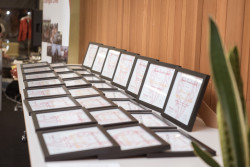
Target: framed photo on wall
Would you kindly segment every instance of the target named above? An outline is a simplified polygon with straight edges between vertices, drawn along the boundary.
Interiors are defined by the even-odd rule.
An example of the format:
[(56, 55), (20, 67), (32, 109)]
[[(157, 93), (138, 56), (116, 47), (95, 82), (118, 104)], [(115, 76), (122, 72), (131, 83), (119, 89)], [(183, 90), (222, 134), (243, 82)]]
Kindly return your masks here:
[(164, 111), (161, 115), (177, 125), (188, 131), (191, 131), (193, 127), (199, 108), (205, 92), (208, 82), (210, 77), (208, 75), (196, 72), (182, 68), (179, 68), (175, 79), (173, 85), (173, 87), (168, 98), (167, 97), (167, 102), (164, 107)]
[(25, 99), (35, 98), (46, 97), (53, 97), (65, 95), (70, 95), (70, 93), (67, 88), (63, 85), (61, 86), (53, 86), (41, 88), (37, 88), (25, 89), (23, 91)]
[(125, 52), (121, 52), (121, 55), (116, 69), (115, 72), (112, 82), (112, 84), (124, 90), (126, 89), (129, 79), (133, 71), (138, 54), (124, 51)]
[(129, 82), (126, 89), (126, 93), (134, 97), (137, 97), (139, 93), (139, 92), (142, 82), (144, 76), (147, 68), (149, 64), (149, 61), (152, 62), (157, 60), (141, 56), (138, 56), (138, 60), (137, 58), (136, 63), (133, 71), (132, 74), (129, 78)]
[(162, 112), (169, 92), (171, 89), (177, 70), (178, 66), (161, 62), (154, 62), (150, 63), (142, 82), (143, 82), (139, 92), (138, 99), (139, 103), (140, 103), (156, 111), (161, 112)]
[(48, 62), (40, 62), (38, 63), (33, 63), (21, 64), (21, 68), (25, 69), (23, 68), (29, 68), (42, 67), (49, 66)]
[(91, 69), (91, 72), (94, 73), (100, 74), (102, 70), (104, 64), (108, 51), (110, 48), (114, 48), (114, 47), (103, 45), (101, 46), (99, 46), (94, 62)]
[(85, 125), (83, 126), (79, 126), (63, 128), (37, 132), (41, 147), (44, 153), (45, 161), (51, 161), (66, 160), (79, 159), (93, 157), (104, 154), (111, 154), (118, 152), (120, 148), (115, 140), (108, 134), (104, 128), (98, 125)]
[(112, 154), (105, 154), (98, 156), (101, 159), (122, 158), (136, 156), (140, 156), (153, 152), (159, 152), (163, 150), (170, 149), (170, 145), (154, 133), (148, 128), (141, 124), (134, 124), (132, 125), (125, 125), (107, 128), (107, 131), (110, 136), (118, 143), (121, 149), (121, 150), (118, 154), (117, 152)]
[(196, 139), (186, 133), (181, 130), (175, 129), (156, 129), (154, 130), (153, 130), (156, 134), (171, 145), (170, 151), (169, 149), (161, 152), (155, 153), (151, 153), (147, 154), (147, 157), (153, 158), (160, 157), (186, 157), (195, 156), (193, 148), (191, 144), (192, 141), (199, 145), (202, 149), (208, 152), (215, 157), (216, 153), (215, 151)]
[(52, 129), (59, 128), (74, 126), (84, 125), (93, 124), (97, 124), (97, 122), (89, 112), (84, 108), (81, 108), (77, 109), (64, 109), (52, 112), (40, 112), (32, 113), (32, 117), (34, 124), (36, 132), (37, 131)]
[(99, 46), (103, 45), (99, 43), (89, 42), (89, 44), (86, 52), (85, 57), (82, 64), (84, 67), (90, 69), (92, 67), (97, 51), (99, 47)]
[(24, 83), (25, 89), (32, 88), (36, 88), (50, 86), (55, 86), (64, 85), (63, 79), (62, 81), (60, 78), (56, 78), (54, 79), (46, 79), (40, 80), (24, 81)]
[(23, 74), (23, 79), (24, 81), (29, 80), (45, 79), (56, 78), (58, 78), (58, 76), (55, 72), (51, 71), (49, 72), (39, 73), (31, 74), (33, 73), (27, 74)]
[(124, 50), (118, 49), (109, 49), (104, 65), (101, 73), (101, 77), (107, 80), (111, 81), (114, 75), (115, 70), (117, 66), (121, 52), (122, 51)]

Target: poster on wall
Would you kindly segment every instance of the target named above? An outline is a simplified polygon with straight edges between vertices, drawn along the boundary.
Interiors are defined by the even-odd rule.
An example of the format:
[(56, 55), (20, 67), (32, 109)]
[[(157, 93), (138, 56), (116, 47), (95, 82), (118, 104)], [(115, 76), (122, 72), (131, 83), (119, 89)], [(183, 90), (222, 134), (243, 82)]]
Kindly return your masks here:
[(50, 63), (63, 62), (67, 63), (68, 57), (69, 34), (70, 20), (70, 7), (69, 0), (44, 0), (43, 3), (43, 14), (42, 47), (42, 59), (43, 61), (47, 61)]

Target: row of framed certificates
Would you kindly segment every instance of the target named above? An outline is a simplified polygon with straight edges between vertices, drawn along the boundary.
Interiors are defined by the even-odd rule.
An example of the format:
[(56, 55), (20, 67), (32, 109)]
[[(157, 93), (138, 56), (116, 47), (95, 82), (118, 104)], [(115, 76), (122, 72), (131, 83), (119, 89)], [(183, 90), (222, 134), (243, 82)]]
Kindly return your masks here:
[(177, 66), (164, 63), (132, 53), (111, 47), (95, 43), (90, 43), (84, 60), (82, 65), (67, 65), (63, 63), (59, 63), (49, 64), (45, 62), (21, 65), (23, 78), (25, 87), (24, 92), (25, 99), (24, 102), (27, 109), (32, 118), (45, 156), (45, 160), (49, 161), (93, 157), (97, 157), (102, 159), (109, 158), (117, 158), (137, 156), (158, 157), (185, 156), (194, 156), (193, 150), (190, 144), (192, 141), (196, 142), (211, 154), (215, 156), (215, 151), (205, 145), (174, 126), (172, 122), (182, 127), (186, 130), (191, 130), (202, 98), (209, 78), (209, 76), (184, 69)]

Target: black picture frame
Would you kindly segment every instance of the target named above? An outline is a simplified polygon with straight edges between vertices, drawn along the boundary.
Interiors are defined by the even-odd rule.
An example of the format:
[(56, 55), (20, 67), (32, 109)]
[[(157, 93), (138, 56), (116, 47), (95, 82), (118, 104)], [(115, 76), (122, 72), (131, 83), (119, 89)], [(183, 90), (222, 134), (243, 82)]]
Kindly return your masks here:
[(57, 68), (66, 67), (67, 65), (63, 62), (59, 62), (61, 63), (52, 63), (49, 65), (53, 68)]
[(49, 66), (48, 62), (40, 62), (38, 63), (33, 63), (21, 64), (20, 67), (24, 69), (32, 68), (41, 67)]
[(83, 77), (79, 74), (74, 72), (70, 72), (66, 73), (59, 73), (58, 76), (60, 78), (63, 80), (72, 79), (82, 78)]
[(37, 73), (33, 74), (34, 73), (27, 74), (23, 74), (23, 80), (26, 81), (41, 79), (47, 79), (58, 78), (58, 76), (54, 71), (50, 71), (50, 72)]
[[(115, 140), (116, 140), (114, 136), (119, 137), (120, 137), (118, 142), (117, 140), (117, 142), (121, 149), (121, 151), (117, 153), (118, 152), (111, 154), (107, 154), (99, 155), (98, 158), (103, 159), (123, 158), (135, 156), (142, 156), (152, 152), (159, 152), (163, 150), (170, 149), (170, 145), (158, 136), (152, 131), (148, 128), (141, 124), (131, 124), (129, 125), (125, 125), (113, 127), (106, 128), (111, 137)], [(143, 140), (144, 142), (146, 137), (148, 138), (147, 142), (143, 143), (146, 145), (145, 143), (149, 144), (149, 141), (152, 142), (150, 145), (141, 147)], [(126, 145), (124, 144), (128, 142), (125, 140), (129, 140), (129, 144), (133, 143), (133, 145), (132, 146)], [(119, 141), (123, 141), (123, 145), (119, 145)], [(136, 137), (138, 138), (138, 141), (135, 141)], [(121, 137), (119, 136), (122, 135)]]
[(100, 45), (102, 46), (99, 46), (97, 53), (92, 66), (91, 68), (91, 72), (97, 74), (99, 74), (100, 75), (104, 65), (109, 49), (111, 49), (115, 48), (115, 47), (104, 45)]
[(54, 72), (59, 73), (57, 74), (64, 73), (73, 72), (73, 70), (72, 70), (66, 66), (62, 67), (58, 67), (54, 68)]
[(64, 81), (65, 85), (67, 88), (82, 87), (90, 87), (92, 84), (85, 79), (83, 78), (77, 78), (73, 79), (65, 79)]
[[(210, 76), (208, 75), (197, 72), (182, 68), (179, 68), (176, 76), (171, 90), (164, 106), (163, 113), (162, 111), (162, 116), (166, 118), (175, 124), (188, 131), (192, 131), (193, 126), (197, 115), (199, 110), (200, 105), (204, 95)], [(178, 119), (177, 119), (170, 115), (166, 113), (166, 111), (170, 105), (173, 99), (175, 92), (175, 85), (179, 80), (179, 78), (181, 74), (185, 74), (182, 76), (187, 76), (190, 81), (191, 82), (186, 82), (184, 78), (182, 81), (184, 82), (180, 86), (179, 88), (187, 88), (191, 89), (192, 88), (192, 94), (187, 94), (185, 100), (188, 96), (189, 100), (189, 101), (193, 101), (192, 102), (193, 107), (190, 104), (185, 104), (185, 109), (189, 107), (190, 105), (192, 108), (191, 107), (191, 112), (189, 108), (189, 112), (185, 111), (179, 112), (178, 110)], [(191, 81), (191, 79), (197, 79), (201, 80), (200, 87), (201, 88), (198, 88), (199, 84), (198, 81), (196, 82)], [(183, 120), (179, 121), (183, 118), (187, 119), (185, 124)], [(186, 86), (184, 85), (185, 83), (189, 84), (189, 87), (188, 85)], [(195, 86), (190, 88), (190, 83), (191, 85)], [(193, 100), (189, 98), (193, 98), (191, 97), (196, 98)], [(181, 105), (185, 102), (180, 102)], [(182, 118), (183, 112), (185, 116), (183, 116)], [(187, 93), (187, 91), (184, 92)], [(185, 114), (190, 114), (188, 115)]]
[(105, 81), (101, 78), (94, 75), (92, 76), (83, 76), (83, 78), (84, 78), (91, 83), (105, 83)]
[(23, 74), (27, 75), (28, 74), (43, 73), (53, 71), (53, 69), (49, 66), (42, 66), (40, 67), (26, 68), (22, 68), (21, 70)]
[[(145, 107), (138, 103), (133, 100), (129, 99), (131, 100), (124, 100), (118, 99), (116, 100), (112, 100), (115, 104), (121, 107), (125, 110), (132, 113), (133, 112), (152, 112), (152, 110)], [(137, 108), (135, 107), (136, 105), (137, 107)]]
[[(105, 96), (101, 94), (99, 95), (95, 95), (87, 97), (81, 97), (75, 98), (78, 103), (83, 107), (84, 107), (88, 110), (91, 111), (97, 109), (113, 108), (117, 108), (117, 105), (110, 100), (105, 97)], [(97, 103), (98, 102), (100, 103)], [(106, 104), (103, 104), (104, 103)]]
[[(103, 94), (103, 92), (102, 92), (98, 89), (94, 87), (90, 86), (92, 87), (75, 87), (67, 90), (70, 92), (70, 93), (72, 97), (77, 98), (81, 98), (88, 97), (97, 96)], [(84, 88), (86, 92), (86, 88), (88, 90), (94, 91), (95, 93), (92, 92), (87, 94), (86, 93), (84, 94), (76, 95), (82, 92), (80, 91), (83, 90), (84, 92)]]
[[(171, 149), (156, 153), (151, 153), (147, 154), (147, 157), (151, 158), (168, 157), (189, 157), (196, 156), (194, 152), (195, 151), (188, 150), (190, 149), (180, 151), (177, 145), (177, 149), (173, 144), (174, 143), (169, 141), (170, 145), (171, 145)], [(175, 132), (180, 134), (176, 137), (180, 137), (182, 136), (186, 138), (186, 139), (194, 142), (200, 146), (202, 148), (213, 156), (217, 155), (216, 154), (216, 151), (212, 149), (200, 141), (189, 135), (183, 131), (179, 129), (156, 129), (152, 130), (157, 134), (162, 133), (171, 133)], [(175, 138), (175, 142), (177, 140), (179, 140)], [(184, 142), (184, 141), (185, 140), (181, 141)], [(192, 148), (192, 146), (189, 147)], [(164, 140), (166, 141), (165, 138)], [(175, 150), (170, 150), (173, 149)], [(191, 146), (191, 143), (190, 144)]]
[[(95, 119), (98, 123), (98, 124), (103, 126), (104, 127), (116, 126), (120, 125), (133, 124), (138, 123), (138, 122), (135, 118), (131, 116), (132, 115), (123, 109), (124, 108), (119, 107), (118, 108), (104, 109), (98, 109), (90, 111), (90, 113)], [(119, 120), (114, 120), (117, 119)]]
[[(155, 61), (151, 62), (150, 62), (148, 67), (147, 68), (142, 82), (143, 84), (141, 85), (137, 99), (137, 101), (141, 104), (158, 112), (163, 112), (164, 107), (167, 101), (167, 99), (173, 85), (177, 71), (179, 67), (179, 66), (171, 64)], [(158, 88), (157, 90), (156, 85), (150, 86), (151, 85), (146, 85), (146, 82), (152, 83), (150, 82), (156, 82)], [(162, 68), (158, 70), (164, 70), (166, 71), (162, 71), (156, 72), (156, 68)], [(160, 80), (158, 83), (156, 78), (157, 76)], [(170, 81), (167, 81), (167, 85), (166, 82), (167, 79), (170, 79)], [(164, 88), (163, 84), (167, 86)], [(149, 101), (144, 101), (147, 99)], [(159, 104), (160, 105), (162, 106), (160, 108)], [(165, 75), (163, 74), (168, 73)], [(152, 90), (156, 89), (155, 90), (155, 91)], [(151, 69), (152, 66), (152, 71)], [(168, 90), (163, 90), (166, 89)], [(166, 91), (168, 92), (163, 92)], [(142, 97), (145, 96), (147, 97)]]
[[(111, 137), (102, 126), (98, 125), (85, 125), (83, 126), (77, 126), (50, 130), (37, 132), (37, 135), (40, 142), (41, 147), (43, 151), (45, 159), (45, 161), (57, 161), (64, 160), (79, 159), (93, 157), (104, 154), (116, 153), (120, 150), (119, 146), (116, 141), (111, 138)], [(103, 144), (106, 143), (105, 146), (97, 148), (100, 144), (101, 143), (96, 142), (96, 144), (90, 144), (95, 146), (96, 148), (92, 148), (88, 149), (87, 148), (83, 148), (83, 150), (71, 151), (66, 152), (67, 150), (63, 152), (61, 150), (61, 153), (51, 154), (44, 138), (45, 135), (50, 136), (54, 136), (60, 139), (60, 137), (62, 136), (66, 136), (70, 134), (71, 136), (75, 136), (79, 138), (77, 134), (80, 133), (84, 133), (80, 135), (82, 139), (78, 141), (80, 141), (85, 140), (86, 142), (93, 141), (88, 139), (92, 136), (87, 132), (91, 132), (91, 134), (96, 133), (95, 136), (96, 138), (99, 137), (103, 138), (104, 141)], [(65, 145), (61, 143), (56, 142), (57, 146), (59, 143), (65, 147)], [(82, 143), (75, 144), (83, 146)], [(62, 135), (60, 136), (57, 134)]]
[(121, 52), (125, 50), (114, 48), (111, 49), (109, 49), (102, 69), (101, 74), (100, 76), (105, 79), (109, 81), (112, 81), (115, 71), (116, 68), (120, 58)]
[(146, 70), (149, 65), (150, 62), (158, 61), (156, 60), (148, 57), (142, 56), (137, 56), (137, 57), (134, 68), (133, 69), (132, 75), (129, 78), (127, 86), (125, 92), (130, 95), (136, 98), (138, 96), (141, 85), (143, 85), (143, 78), (146, 73)]
[[(51, 79), (41, 79), (28, 81), (24, 81), (24, 85), (25, 89), (32, 88), (40, 88), (50, 86), (54, 86), (65, 85), (63, 80), (59, 78), (53, 78)], [(51, 83), (54, 82), (54, 84)], [(45, 83), (46, 82), (48, 83)]]
[(117, 88), (110, 84), (106, 82), (104, 83), (92, 83), (92, 87), (93, 86), (97, 88), (102, 91), (107, 90), (117, 90)]
[[(92, 67), (94, 60), (96, 56), (97, 51), (99, 47), (99, 46), (103, 45), (101, 43), (91, 42), (89, 42), (88, 47), (86, 51), (86, 53), (82, 63), (83, 67), (88, 68), (86, 69), (90, 69)], [(92, 49), (94, 50), (89, 50)]]
[(75, 70), (75, 72), (83, 76), (93, 76), (95, 75), (88, 70)]
[[(59, 97), (63, 95), (70, 95), (70, 93), (67, 88), (63, 85), (61, 86), (48, 86), (41, 88), (34, 88), (24, 89), (23, 91), (25, 99), (30, 99), (46, 97)], [(49, 89), (49, 90), (53, 90), (55, 91), (51, 92), (55, 94), (47, 94), (45, 93), (49, 93), (45, 91)], [(59, 94), (59, 92), (60, 90), (62, 90), (65, 92), (61, 94)], [(30, 95), (31, 92), (32, 94), (32, 91), (34, 95)], [(39, 94), (40, 92), (40, 96)]]
[(53, 129), (69, 127), (82, 125), (97, 124), (97, 122), (93, 116), (84, 108), (79, 108), (75, 109), (63, 109), (51, 112), (52, 111), (47, 111), (32, 113), (31, 115), (33, 120), (34, 126), (36, 131), (39, 131)]
[[(133, 101), (134, 97), (131, 96), (122, 91), (118, 90), (104, 90), (102, 91), (107, 98), (111, 100), (128, 100), (132, 99)], [(123, 96), (119, 96), (119, 94), (121, 95)]]
[[(151, 129), (176, 129), (177, 127), (175, 126), (169, 121), (164, 118), (158, 114), (153, 112), (134, 112), (130, 114), (134, 117), (134, 118), (138, 120), (138, 122)], [(145, 122), (146, 121), (147, 121), (149, 121), (144, 119), (147, 119), (152, 119), (153, 122), (154, 120), (153, 124), (149, 124)], [(150, 116), (146, 118), (139, 118), (138, 119), (139, 114), (141, 117)], [(152, 125), (154, 124), (154, 122), (157, 124), (158, 125)], [(146, 120), (144, 121), (142, 120), (143, 119)]]
[[(23, 100), (24, 103), (26, 107), (29, 114), (30, 116), (31, 114), (31, 113), (47, 111), (57, 111), (63, 109), (72, 109), (81, 108), (81, 106), (72, 96), (68, 95), (65, 96), (55, 97), (37, 98), (33, 99), (27, 99)], [(66, 100), (68, 100), (67, 103), (70, 99), (72, 105), (70, 106), (66, 106), (67, 104), (62, 105), (63, 103), (63, 99), (66, 104)], [(59, 107), (51, 106), (55, 104), (52, 103), (60, 103), (61, 106)], [(37, 103), (31, 105), (30, 102)], [(33, 105), (37, 105), (34, 109), (34, 106)]]
[[(125, 90), (129, 82), (129, 77), (130, 79), (133, 72), (138, 55), (139, 54), (131, 52), (123, 51), (122, 51), (120, 55), (119, 62), (118, 60), (117, 66), (115, 70), (115, 72), (111, 82), (113, 85), (122, 89)], [(130, 68), (128, 69), (123, 69), (125, 68)], [(131, 57), (131, 59), (128, 58), (129, 57)], [(127, 55), (127, 58), (126, 57)], [(132, 62), (129, 62), (130, 61)]]

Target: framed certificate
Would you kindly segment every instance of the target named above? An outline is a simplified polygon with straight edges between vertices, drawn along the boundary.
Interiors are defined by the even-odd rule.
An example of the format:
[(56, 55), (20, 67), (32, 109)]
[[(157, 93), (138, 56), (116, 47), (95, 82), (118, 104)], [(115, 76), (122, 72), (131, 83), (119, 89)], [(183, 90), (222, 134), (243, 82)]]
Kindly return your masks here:
[(196, 139), (186, 133), (181, 130), (173, 129), (159, 129), (157, 130), (153, 130), (156, 134), (171, 145), (171, 146), (170, 150), (166, 150), (161, 152), (147, 154), (147, 157), (153, 158), (160, 157), (184, 157), (195, 156), (193, 148), (191, 144), (192, 141), (199, 145), (203, 150), (205, 150), (215, 157), (216, 153), (215, 151)]
[(95, 124), (97, 123), (93, 116), (89, 114), (89, 113), (86, 109), (82, 108), (78, 108), (80, 109), (60, 110), (52, 112), (40, 112), (32, 113), (32, 117), (36, 131), (52, 129), (79, 125)]
[(37, 133), (43, 153), (44, 153), (45, 161), (51, 161), (66, 160), (79, 159), (91, 157), (95, 157), (99, 155), (106, 154), (113, 154), (119, 151), (120, 149), (118, 145), (114, 139), (108, 134), (104, 128), (98, 125), (86, 125), (84, 126), (80, 126), (70, 127), (59, 129), (50, 130), (38, 132)]
[(102, 159), (113, 158), (122, 158), (127, 157), (138, 156), (148, 154), (154, 152), (159, 152), (168, 149), (170, 149), (170, 145), (154, 133), (148, 128), (141, 124), (135, 124), (133, 125), (126, 125), (114, 127), (107, 128), (107, 131), (110, 135), (119, 145), (121, 149), (122, 150), (118, 153), (109, 154), (105, 155), (104, 154), (99, 156), (98, 157)]
[(131, 114), (139, 123), (143, 124), (147, 127), (151, 129), (176, 129), (176, 127), (171, 123), (162, 117), (155, 113), (151, 112), (137, 112), (135, 113), (131, 113)]
[(59, 68), (54, 68), (54, 71), (57, 73), (62, 73), (69, 72), (73, 72), (70, 68), (66, 67), (57, 67)]
[(117, 88), (112, 85), (108, 83), (93, 83), (91, 84), (102, 91), (105, 90), (117, 90)]
[(23, 74), (23, 80), (33, 80), (42, 79), (57, 78), (58, 76), (55, 72), (51, 71), (49, 72), (39, 73), (31, 74), (33, 73), (29, 74)]
[(166, 102), (167, 96), (172, 86), (174, 77), (175, 77), (178, 66), (160, 62), (155, 62), (151, 63), (146, 71), (146, 75), (144, 76), (143, 83), (141, 87), (139, 92), (138, 99), (139, 103), (140, 103), (152, 109), (157, 111), (162, 112), (165, 104)]
[(128, 100), (113, 100), (114, 103), (119, 106), (125, 109), (126, 111), (131, 112), (146, 111), (150, 111), (151, 113), (151, 110), (146, 108), (138, 103), (134, 102), (136, 101)]
[(49, 66), (48, 62), (38, 62), (40, 63), (35, 63), (21, 64), (21, 68), (29, 68), (42, 67)]
[(33, 112), (38, 112), (51, 110), (49, 111), (55, 111), (61, 109), (69, 109), (80, 108), (81, 106), (75, 99), (70, 96), (64, 96), (60, 97), (49, 97), (37, 99), (28, 99), (24, 100), (24, 104), (25, 104), (27, 109), (30, 115)]
[(70, 69), (75, 71), (76, 70), (83, 70), (83, 71), (87, 69), (85, 68), (81, 65), (68, 65), (66, 66), (70, 68)]
[(139, 54), (123, 51), (125, 52), (122, 52), (116, 69), (115, 72), (112, 82), (112, 84), (120, 88), (125, 90), (127, 86), (130, 75), (131, 76), (133, 69), (135, 65), (136, 59), (138, 55)]
[(42, 73), (52, 71), (54, 70), (49, 66), (44, 66), (46, 67), (39, 67), (29, 68), (25, 68), (21, 69), (23, 74), (30, 74), (33, 73), (31, 74), (36, 73)]
[(94, 74), (87, 70), (83, 71), (84, 70), (75, 70), (75, 72), (83, 76), (94, 76)]
[(84, 107), (89, 110), (100, 109), (110, 108), (114, 108), (118, 106), (110, 100), (105, 97), (106, 96), (100, 95), (98, 96), (87, 97), (81, 98), (76, 98), (76, 102), (77, 101)]
[(130, 94), (131, 96), (136, 97), (138, 96), (140, 87), (147, 68), (149, 64), (149, 61), (152, 62), (157, 60), (141, 56), (138, 56), (138, 60), (137, 58), (136, 63), (133, 71), (131, 76), (129, 77), (129, 81), (126, 89), (126, 93)]
[(53, 68), (62, 67), (66, 67), (66, 64), (62, 62), (60, 63), (52, 63), (49, 65)]
[(25, 89), (23, 90), (25, 99), (34, 98), (46, 97), (50, 97), (66, 95), (70, 95), (70, 93), (66, 87), (64, 86), (50, 86), (52, 87), (37, 88)]
[(91, 83), (104, 83), (105, 81), (100, 78), (96, 76), (84, 76), (85, 79)]
[(90, 112), (91, 115), (97, 120), (98, 124), (99, 124), (105, 127), (120, 125), (126, 124), (137, 123), (139, 122), (126, 111), (123, 109), (119, 107), (120, 108), (108, 109), (100, 109), (93, 111)]
[(118, 90), (104, 90), (103, 92), (106, 97), (111, 100), (125, 100), (134, 99), (134, 98), (123, 92)]
[(30, 88), (36, 88), (50, 86), (55, 86), (64, 85), (64, 83), (60, 78), (56, 78), (54, 79), (46, 79), (40, 80), (24, 81), (24, 83), (25, 89)]
[(109, 49), (106, 60), (105, 61), (101, 74), (101, 77), (107, 80), (111, 81), (113, 77), (115, 70), (117, 66), (120, 55), (123, 50), (117, 49)]
[(102, 70), (104, 64), (108, 51), (111, 48), (115, 48), (113, 47), (102, 45), (103, 46), (99, 46), (94, 62), (92, 66), (91, 71), (94, 73), (100, 74)]
[(192, 131), (193, 126), (203, 97), (209, 80), (209, 76), (204, 74), (181, 68), (180, 67), (177, 74), (171, 91), (164, 108), (164, 112), (162, 114), (163, 117), (165, 117), (172, 122), (179, 126), (188, 131)]
[(58, 74), (59, 77), (64, 80), (65, 79), (69, 79), (82, 78), (82, 76), (81, 75), (74, 72), (70, 72), (68, 73), (64, 73)]
[(91, 42), (89, 42), (88, 48), (84, 59), (82, 65), (87, 68), (90, 69), (92, 67), (97, 51), (100, 45), (101, 46), (102, 44)]
[(86, 80), (87, 79), (81, 78), (77, 78), (79, 79), (72, 79), (64, 80), (64, 82), (67, 88), (80, 87), (87, 87), (91, 86), (91, 83)]
[(82, 97), (86, 97), (97, 96), (104, 93), (101, 92), (101, 91), (94, 87), (87, 87), (83, 88), (77, 88), (69, 89), (70, 94), (71, 92), (72, 97), (77, 98)]

